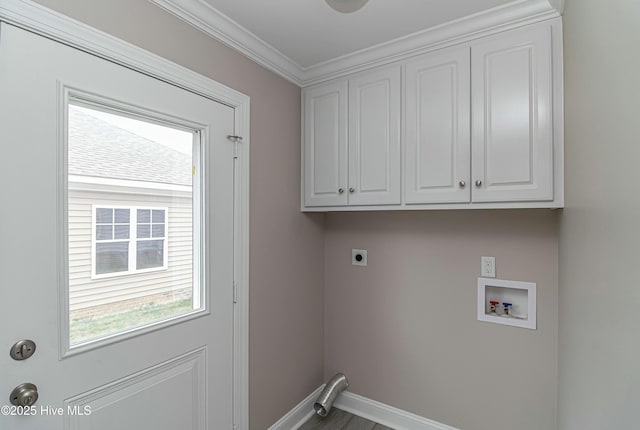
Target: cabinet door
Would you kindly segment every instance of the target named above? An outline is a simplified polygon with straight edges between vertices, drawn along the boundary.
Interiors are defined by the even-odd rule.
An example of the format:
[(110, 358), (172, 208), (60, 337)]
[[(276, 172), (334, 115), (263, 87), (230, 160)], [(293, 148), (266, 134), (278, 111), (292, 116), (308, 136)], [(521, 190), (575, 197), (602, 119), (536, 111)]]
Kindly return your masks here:
[(406, 64), (405, 104), (405, 200), (406, 204), (431, 203), (468, 203), (470, 199), (470, 51), (468, 47), (463, 47), (441, 53), (428, 54)]
[(472, 113), (473, 117), (472, 136), (472, 160), (473, 202), (545, 201), (553, 199), (553, 168), (551, 28), (544, 26), (512, 31), (472, 45)]
[(347, 206), (347, 82), (343, 81), (311, 88), (304, 91), (304, 202), (305, 206)]
[(400, 66), (389, 69), (385, 69), (354, 78), (349, 81), (349, 205), (379, 205), (400, 203)]

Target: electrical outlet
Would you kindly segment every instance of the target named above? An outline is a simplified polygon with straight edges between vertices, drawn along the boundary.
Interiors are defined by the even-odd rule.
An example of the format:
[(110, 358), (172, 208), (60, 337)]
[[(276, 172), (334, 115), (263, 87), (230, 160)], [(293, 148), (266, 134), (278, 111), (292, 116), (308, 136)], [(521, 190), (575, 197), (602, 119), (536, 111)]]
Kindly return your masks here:
[(357, 249), (352, 249), (352, 265), (359, 266), (367, 266), (367, 250)]
[(496, 268), (495, 257), (489, 257), (481, 256), (481, 277), (487, 277), (496, 278)]

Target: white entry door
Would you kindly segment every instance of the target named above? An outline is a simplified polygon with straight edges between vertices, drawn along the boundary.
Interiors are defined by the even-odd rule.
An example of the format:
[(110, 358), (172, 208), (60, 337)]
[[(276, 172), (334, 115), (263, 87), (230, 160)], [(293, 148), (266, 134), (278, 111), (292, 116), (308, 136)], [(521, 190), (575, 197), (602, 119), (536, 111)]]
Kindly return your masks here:
[[(226, 136), (234, 134), (234, 109), (97, 57), (3, 23), (0, 27), (0, 320), (0, 382), (0, 429), (148, 430), (205, 429), (231, 429), (233, 412), (233, 336), (234, 150)], [(18, 344), (13, 355), (24, 360), (14, 360), (8, 352), (21, 339), (35, 342)]]

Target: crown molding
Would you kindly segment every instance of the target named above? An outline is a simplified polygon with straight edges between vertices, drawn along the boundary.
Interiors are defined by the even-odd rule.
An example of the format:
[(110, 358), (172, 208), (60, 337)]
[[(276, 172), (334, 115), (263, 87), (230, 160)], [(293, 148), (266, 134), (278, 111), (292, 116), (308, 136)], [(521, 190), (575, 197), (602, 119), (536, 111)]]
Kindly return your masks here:
[(215, 39), (235, 49), (257, 63), (290, 81), (302, 87), (310, 85), (407, 58), (434, 50), (526, 25), (551, 19), (561, 16), (564, 6), (564, 0), (517, 0), (507, 4), (452, 21), (390, 41), (307, 67), (303, 67), (263, 40), (202, 0), (149, 0), (155, 4), (204, 32)]
[(452, 21), (400, 38), (320, 63), (306, 69), (303, 79), (305, 86), (398, 61), (439, 49), (458, 44), (512, 29), (559, 17), (560, 13), (545, 0), (520, 0)]
[(303, 68), (278, 50), (236, 22), (220, 12), (202, 0), (149, 0), (154, 4), (186, 22), (222, 43), (238, 51), (255, 62), (288, 80), (300, 86), (304, 85), (302, 78), (304, 72)]

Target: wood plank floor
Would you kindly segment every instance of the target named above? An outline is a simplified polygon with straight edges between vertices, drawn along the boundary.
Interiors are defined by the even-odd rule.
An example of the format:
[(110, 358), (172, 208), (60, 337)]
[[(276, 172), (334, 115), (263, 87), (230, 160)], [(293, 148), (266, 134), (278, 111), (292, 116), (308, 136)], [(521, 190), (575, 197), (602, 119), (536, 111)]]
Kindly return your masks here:
[(365, 419), (360, 417), (333, 407), (326, 418), (322, 418), (315, 414), (304, 424), (298, 430), (394, 430), (390, 428)]

